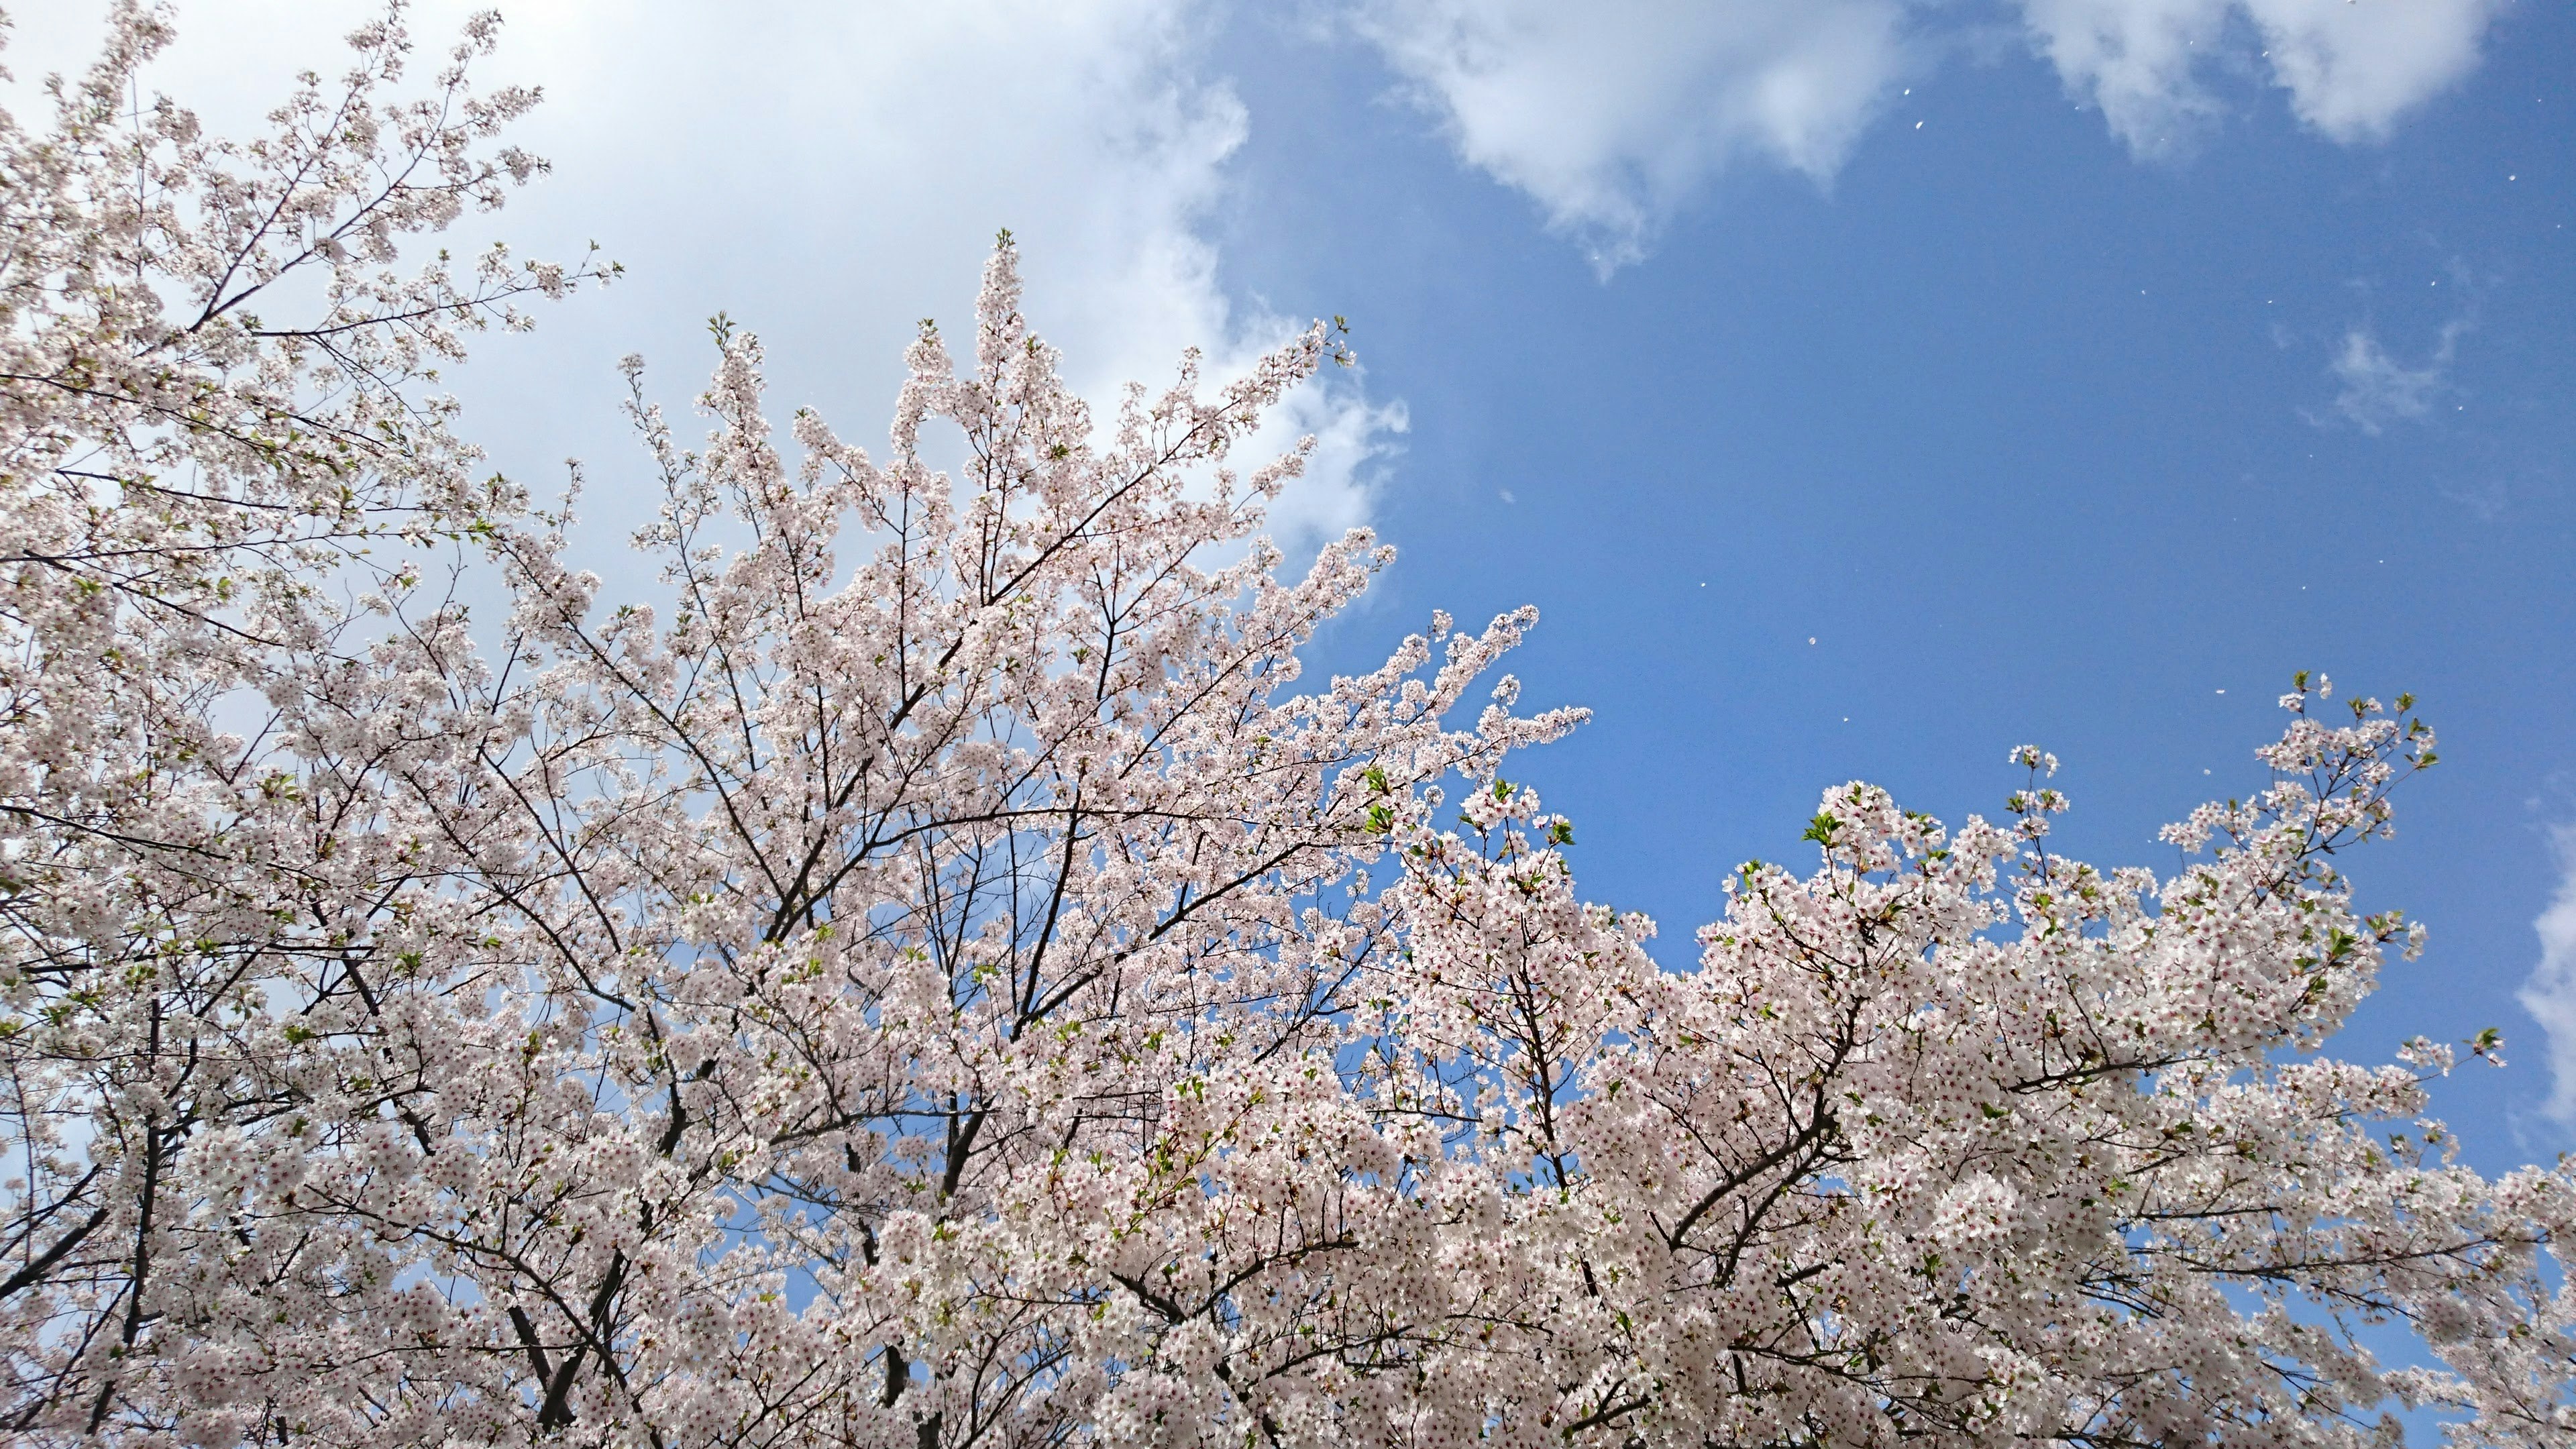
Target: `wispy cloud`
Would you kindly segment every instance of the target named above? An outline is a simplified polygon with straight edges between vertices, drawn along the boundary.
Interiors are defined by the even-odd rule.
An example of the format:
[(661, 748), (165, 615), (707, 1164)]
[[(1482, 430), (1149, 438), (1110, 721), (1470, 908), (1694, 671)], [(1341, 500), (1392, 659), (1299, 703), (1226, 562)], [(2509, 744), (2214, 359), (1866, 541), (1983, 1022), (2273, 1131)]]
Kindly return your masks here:
[(2539, 1023), (2545, 1033), (2554, 1086), (2546, 1111), (2562, 1122), (2576, 1123), (2576, 825), (2553, 830), (2552, 844), (2563, 872), (2559, 887), (2547, 909), (2533, 923), (2541, 945), (2541, 960), (2517, 998)]
[(2457, 320), (2443, 327), (2437, 347), (2422, 367), (2408, 367), (2391, 356), (2367, 326), (2349, 328), (2329, 370), (2341, 386), (2333, 404), (2336, 412), (2368, 434), (2377, 435), (2392, 421), (2424, 419), (2447, 386), (2446, 373), (2455, 355), (2456, 339), (2468, 324)]

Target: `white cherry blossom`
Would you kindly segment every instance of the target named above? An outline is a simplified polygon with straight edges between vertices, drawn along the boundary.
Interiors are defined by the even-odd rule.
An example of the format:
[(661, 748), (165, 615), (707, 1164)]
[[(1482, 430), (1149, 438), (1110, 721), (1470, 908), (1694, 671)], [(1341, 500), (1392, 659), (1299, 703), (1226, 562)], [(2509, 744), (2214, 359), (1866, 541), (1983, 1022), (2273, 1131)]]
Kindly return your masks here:
[[(2169, 828), (2180, 870), (2098, 869), (2048, 848), (2056, 758), (2024, 746), (2006, 820), (1945, 825), (1857, 782), (1823, 792), (1809, 869), (1745, 862), (1691, 961), (1655, 957), (1656, 928), (1576, 892), (1574, 828), (1505, 770), (1582, 713), (1523, 712), (1501, 661), (1537, 621), (1525, 608), (1468, 631), (1439, 614), (1364, 675), (1309, 679), (1300, 653), (1392, 557), (1362, 531), (1287, 574), (1262, 517), (1303, 460), (1236, 457), (1265, 414), (1340, 348), (1321, 324), (1235, 380), (1180, 376), (1095, 418), (1022, 314), (1015, 248), (996, 247), (962, 357), (925, 325), (880, 452), (802, 411), (772, 423), (756, 338), (724, 325), (693, 448), (630, 368), (658, 585), (571, 566), (568, 515), (486, 482), (431, 387), (465, 331), (604, 269), (400, 263), (404, 248), (537, 168), (493, 134), (533, 98), (465, 89), (490, 21), (408, 102), (400, 14), (363, 32), (345, 85), (309, 84), (256, 145), (222, 145), (134, 85), (167, 20), (130, 7), (42, 133), (0, 129), (7, 365), (0, 400), (0, 922), (0, 1421), (22, 1443), (782, 1445), (2389, 1445), (2405, 1405), (2446, 1411), (2455, 1443), (2541, 1447), (2576, 1437), (2576, 1310), (2559, 1257), (2576, 1205), (2565, 1169), (2478, 1176), (2423, 1110), (2452, 1049), (2418, 1039), (2375, 1068), (2319, 1054), (2417, 927), (2358, 907), (2338, 862), (2391, 827), (2391, 789), (2435, 758), (2410, 700), (2333, 702), (2302, 678), (2260, 789)], [(2393, 1324), (2423, 1362), (2379, 1361)]]

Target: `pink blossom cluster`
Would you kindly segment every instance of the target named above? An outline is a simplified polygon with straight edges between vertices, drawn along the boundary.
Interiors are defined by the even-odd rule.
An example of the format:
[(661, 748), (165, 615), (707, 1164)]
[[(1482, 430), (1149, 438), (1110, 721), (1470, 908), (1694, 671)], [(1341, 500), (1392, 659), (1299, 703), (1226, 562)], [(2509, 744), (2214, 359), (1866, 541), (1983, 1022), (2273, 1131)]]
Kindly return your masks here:
[[(19, 1443), (713, 1445), (2394, 1445), (2400, 1409), (2431, 1409), (2454, 1443), (2546, 1447), (2576, 1440), (2576, 1304), (2558, 1255), (2576, 1215), (2566, 1169), (2476, 1175), (2423, 1109), (2451, 1049), (2417, 1040), (2382, 1068), (2317, 1055), (2417, 927), (2354, 908), (2340, 852), (2390, 831), (2389, 792), (2434, 755), (2410, 700), (2340, 702), (2302, 677), (2261, 791), (2170, 828), (2182, 869), (2101, 871), (2048, 849), (2055, 758), (2023, 748), (2008, 820), (1947, 827), (1858, 782), (1823, 794), (1811, 870), (1746, 862), (1688, 969), (1650, 957), (1653, 925), (1577, 895), (1571, 824), (1505, 776), (1510, 754), (1575, 728), (1581, 711), (1524, 712), (1501, 664), (1536, 614), (1412, 634), (1369, 673), (1309, 681), (1299, 653), (1393, 555), (1356, 531), (1289, 576), (1261, 521), (1305, 454), (1240, 466), (1236, 446), (1340, 345), (1319, 325), (1230, 382), (1182, 375), (1097, 419), (1026, 324), (1008, 237), (989, 263), (967, 356), (925, 325), (880, 456), (808, 413), (770, 422), (755, 339), (721, 326), (703, 446), (683, 447), (630, 368), (659, 514), (635, 539), (662, 582), (627, 599), (567, 560), (568, 517), (472, 475), (429, 371), (469, 329), (603, 268), (393, 271), (397, 250), (538, 164), (485, 143), (530, 97), (465, 88), (482, 20), (422, 101), (386, 101), (409, 49), (399, 23), (365, 29), (343, 89), (308, 83), (253, 146), (205, 141), (182, 109), (130, 100), (165, 18), (122, 8), (109, 54), (36, 136), (0, 127), (0, 306), (0, 1328), (0, 1425)], [(315, 321), (263, 300), (296, 272), (320, 279)]]

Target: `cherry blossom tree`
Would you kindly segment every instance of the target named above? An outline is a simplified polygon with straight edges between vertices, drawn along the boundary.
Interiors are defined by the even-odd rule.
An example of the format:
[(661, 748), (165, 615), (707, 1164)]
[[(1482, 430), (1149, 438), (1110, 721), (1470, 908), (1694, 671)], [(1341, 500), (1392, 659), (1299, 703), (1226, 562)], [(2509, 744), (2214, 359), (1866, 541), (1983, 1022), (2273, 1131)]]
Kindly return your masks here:
[(352, 66), (337, 84), (308, 74), (249, 145), (208, 137), (189, 110), (141, 91), (142, 67), (172, 36), (167, 14), (126, 2), (112, 11), (104, 54), (83, 77), (46, 82), (47, 123), (33, 131), (0, 114), (0, 752), (0, 1060), (6, 1063), (0, 1421), (16, 1432), (102, 1432), (169, 1420), (175, 1398), (142, 1409), (134, 1375), (167, 1371), (161, 1347), (187, 1334), (189, 1285), (223, 1260), (199, 1175), (231, 1138), (286, 1127), (308, 966), (335, 953), (332, 890), (363, 878), (315, 851), (310, 741), (282, 734), (321, 676), (370, 666), (342, 647), (366, 632), (351, 595), (413, 581), (418, 547), (472, 536), (520, 508), (502, 484), (480, 482), (435, 381), (470, 331), (527, 324), (518, 304), (606, 275), (599, 265), (514, 264), (498, 246), (475, 259), (405, 257), (403, 244), (492, 206), (541, 164), (494, 139), (536, 96), (469, 89), (466, 66), (494, 44), (495, 21), (477, 19), (420, 94), (397, 98), (412, 54), (399, 9), (351, 37)]
[(1261, 522), (1305, 457), (1235, 458), (1275, 403), (1342, 351), (1320, 324), (1232, 380), (1181, 374), (1095, 418), (1023, 316), (1013, 246), (993, 252), (965, 355), (925, 325), (880, 456), (804, 412), (772, 424), (754, 337), (721, 324), (702, 445), (685, 447), (629, 365), (660, 584), (619, 597), (570, 560), (572, 518), (478, 472), (434, 377), (470, 331), (604, 270), (398, 258), (539, 165), (495, 140), (533, 96), (466, 89), (491, 21), (410, 101), (401, 13), (363, 31), (344, 86), (308, 81), (259, 144), (226, 146), (136, 81), (167, 20), (130, 6), (45, 133), (0, 130), (9, 322), (0, 440), (1, 940), (0, 1416), (26, 1442), (703, 1445), (2365, 1445), (2397, 1442), (2396, 1409), (2431, 1409), (2457, 1444), (2563, 1445), (2576, 1430), (2576, 1306), (2557, 1254), (2576, 1217), (2566, 1170), (2479, 1177), (2423, 1110), (2451, 1049), (2419, 1039), (2376, 1068), (2320, 1054), (2414, 926), (2357, 908), (2338, 861), (2391, 827), (2390, 791), (2434, 757), (2411, 700), (2343, 702), (2303, 675), (2257, 792), (2170, 827), (2182, 869), (2100, 871), (2049, 849), (2055, 759), (2025, 747), (2008, 818), (1946, 827), (1859, 783), (1824, 792), (1808, 870), (1747, 862), (1692, 963), (1653, 958), (1654, 927), (1577, 895), (1571, 825), (1505, 776), (1511, 754), (1575, 728), (1580, 711), (1523, 712), (1502, 661), (1536, 615), (1409, 635), (1370, 673), (1309, 681), (1300, 653), (1392, 557), (1358, 531), (1291, 572)]

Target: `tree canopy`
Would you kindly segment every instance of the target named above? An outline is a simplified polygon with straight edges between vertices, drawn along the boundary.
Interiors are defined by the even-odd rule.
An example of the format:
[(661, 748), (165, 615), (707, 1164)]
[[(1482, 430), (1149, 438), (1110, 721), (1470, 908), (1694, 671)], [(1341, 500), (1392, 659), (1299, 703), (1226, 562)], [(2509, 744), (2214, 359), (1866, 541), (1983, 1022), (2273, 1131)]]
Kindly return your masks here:
[(1364, 675), (1308, 680), (1299, 653), (1393, 555), (1360, 530), (1292, 572), (1260, 530), (1304, 457), (1235, 458), (1269, 409), (1339, 351), (1320, 323), (1235, 379), (1180, 375), (1096, 418), (1023, 317), (1015, 247), (994, 249), (963, 356), (925, 325), (880, 455), (805, 413), (770, 421), (755, 337), (721, 328), (702, 444), (684, 447), (630, 366), (659, 589), (624, 599), (569, 560), (570, 513), (487, 477), (435, 384), (467, 335), (611, 271), (407, 249), (542, 167), (497, 138), (534, 95), (468, 86), (494, 25), (482, 19), (415, 95), (400, 12), (360, 32), (343, 82), (305, 81), (255, 143), (223, 143), (136, 82), (167, 21), (126, 5), (103, 57), (36, 130), (0, 128), (0, 1278), (0, 1422), (26, 1443), (793, 1445), (2369, 1445), (2395, 1442), (2394, 1408), (2433, 1407), (2458, 1444), (2561, 1446), (2576, 1432), (2576, 1304), (2557, 1256), (2576, 1209), (2564, 1168), (2480, 1177), (2421, 1112), (2452, 1049), (2419, 1039), (2382, 1067), (2320, 1054), (2414, 926), (2353, 901), (2340, 853), (2390, 830), (2392, 789), (2435, 758), (2411, 700), (2346, 699), (2300, 675), (2257, 790), (2168, 827), (2180, 868), (2099, 870), (2049, 849), (2055, 758), (2025, 746), (2006, 817), (1947, 826), (1857, 782), (1822, 792), (1806, 867), (1746, 862), (1691, 960), (1655, 959), (1655, 927), (1577, 894), (1572, 824), (1506, 776), (1512, 755), (1577, 727), (1580, 711), (1522, 712), (1503, 658), (1537, 620), (1526, 608), (1467, 630), (1440, 614)]

